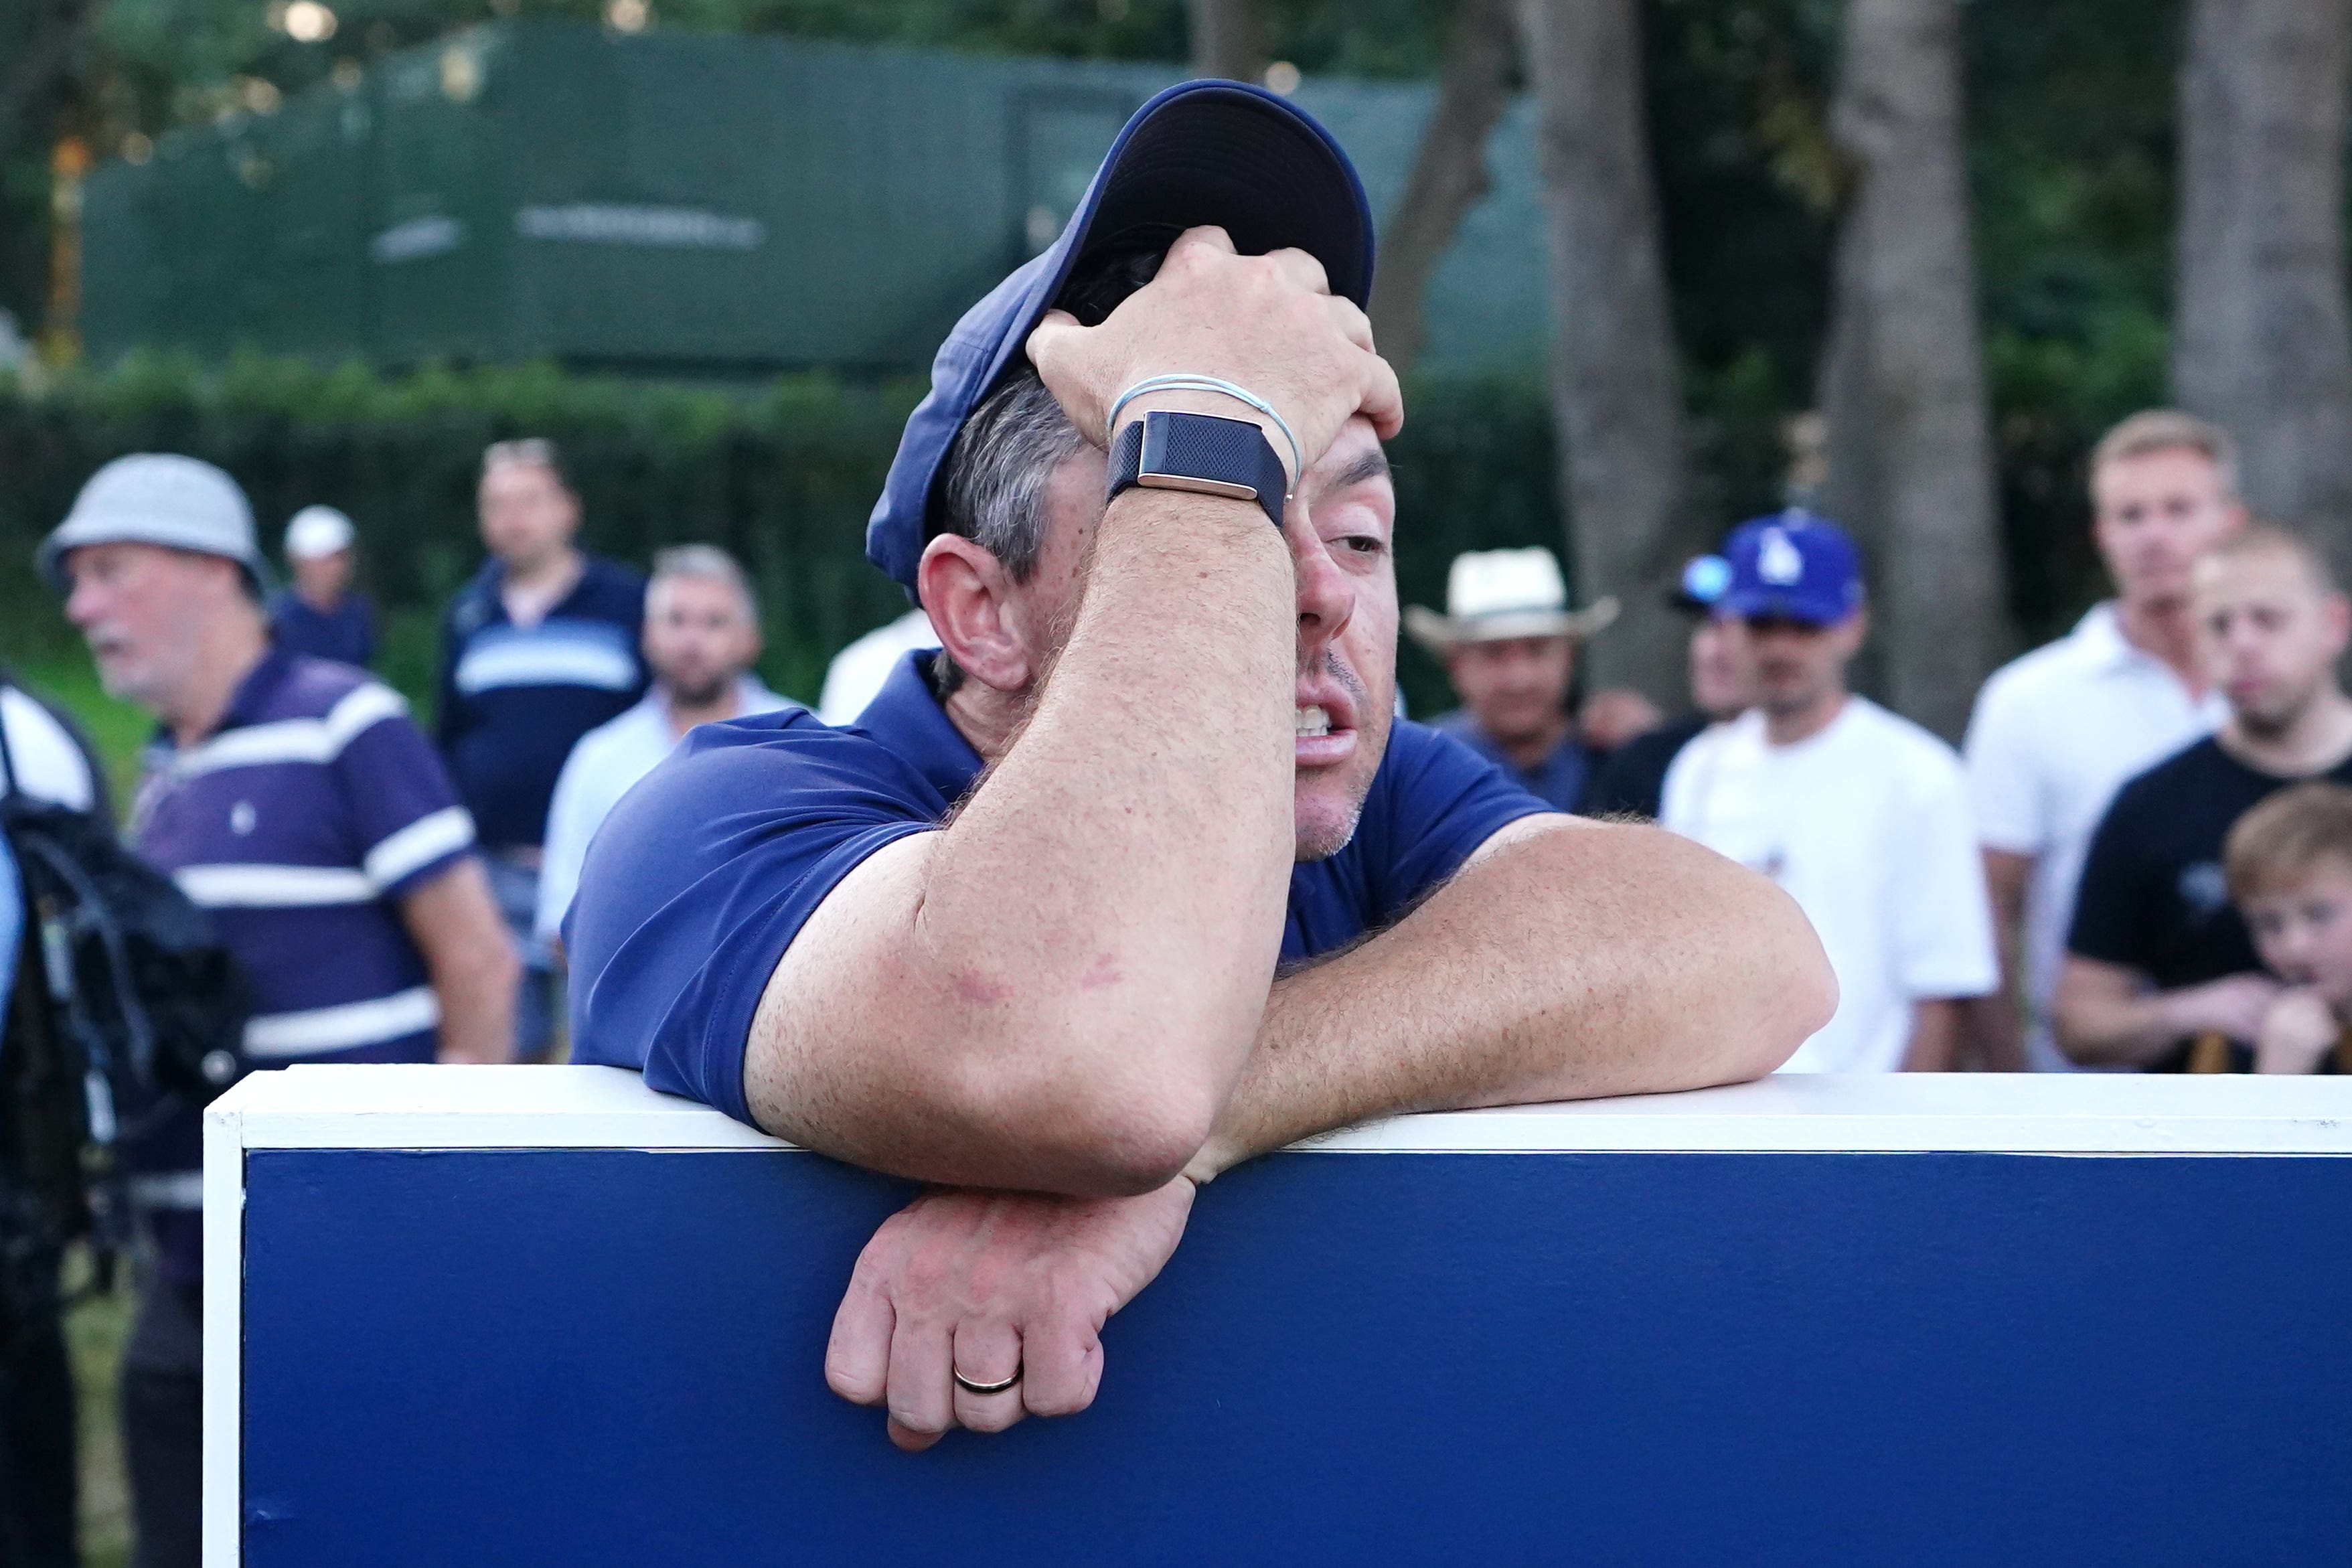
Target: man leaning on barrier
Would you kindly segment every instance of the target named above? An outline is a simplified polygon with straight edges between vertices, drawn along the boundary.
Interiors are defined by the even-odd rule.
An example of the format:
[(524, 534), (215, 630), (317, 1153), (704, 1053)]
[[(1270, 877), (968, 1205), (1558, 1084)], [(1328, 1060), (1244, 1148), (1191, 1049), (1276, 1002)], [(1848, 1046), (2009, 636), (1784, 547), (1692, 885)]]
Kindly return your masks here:
[(643, 1067), (648, 1079), (843, 1160), (939, 1185), (885, 1225), (860, 1257), (827, 1352), (831, 1385), (858, 1403), (884, 1403), (901, 1446), (1085, 1407), (1101, 1373), (1100, 1325), (1156, 1275), (1182, 1233), (1196, 1186), (1237, 1162), (1331, 1127), (1391, 1112), (1698, 1087), (1766, 1073), (1830, 1016), (1835, 991), (1819, 944), (1792, 902), (1764, 879), (1655, 830), (1572, 822), (1445, 737), (1391, 718), (1398, 607), (1391, 552), (1394, 497), (1380, 441), (1402, 423), (1401, 395), (1366, 326), (1372, 229), (1354, 173), (1319, 126), (1270, 94), (1199, 82), (1162, 93), (1123, 132), (1061, 240), (974, 307), (941, 350), (869, 526), (868, 555), (920, 595), (945, 651), (908, 656), (856, 729), (830, 730), (801, 712), (703, 728), (615, 810), (591, 852), (569, 927), (578, 1058)]

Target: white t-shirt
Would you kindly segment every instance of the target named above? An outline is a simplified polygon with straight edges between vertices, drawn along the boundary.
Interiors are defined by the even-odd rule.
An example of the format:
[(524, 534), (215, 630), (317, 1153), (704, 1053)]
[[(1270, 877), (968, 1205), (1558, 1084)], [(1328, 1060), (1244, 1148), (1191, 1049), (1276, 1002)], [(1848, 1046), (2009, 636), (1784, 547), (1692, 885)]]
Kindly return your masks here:
[(2051, 1038), (2049, 1016), (2084, 861), (2091, 837), (2120, 784), (2219, 727), (2227, 706), (2217, 693), (2199, 703), (2169, 666), (2125, 639), (2109, 603), (2092, 608), (2069, 636), (2016, 659), (1991, 676), (1979, 694), (1964, 746), (1979, 839), (1984, 847), (2036, 858), (2024, 914), (2028, 994), (2033, 1015), (2026, 1047), (2032, 1065), (2039, 1070), (2072, 1070)]
[[(81, 811), (91, 810), (96, 799), (95, 784), (82, 752), (56, 718), (27, 694), (13, 687), (0, 688), (0, 722), (4, 722), (16, 772), (27, 795)], [(0, 794), (6, 794), (6, 780), (0, 777)]]
[[(551, 797), (534, 921), (534, 935), (543, 943), (555, 940), (574, 897), (585, 857), (597, 828), (629, 789), (669, 755), (674, 747), (667, 702), (657, 688), (633, 707), (581, 737), (568, 756)], [(803, 705), (772, 691), (754, 677), (745, 676), (738, 685), (738, 717), (746, 717)]]
[(1804, 1043), (1781, 1071), (1895, 1071), (1909, 1043), (1916, 1001), (1986, 995), (1999, 984), (1990, 909), (1961, 766), (1951, 749), (1927, 731), (1863, 698), (1852, 697), (1824, 731), (1793, 745), (1771, 745), (1760, 710), (1707, 729), (1678, 752), (1664, 779), (1661, 823), (1772, 878), (1794, 898), (1820, 935), (1840, 985), (1841, 1002), (1831, 1022)]
[(909, 652), (940, 647), (940, 642), (925, 612), (918, 606), (893, 621), (857, 638), (840, 651), (830, 663), (818, 704), (818, 718), (828, 726), (845, 726), (853, 723), (879, 691), (901, 658)]

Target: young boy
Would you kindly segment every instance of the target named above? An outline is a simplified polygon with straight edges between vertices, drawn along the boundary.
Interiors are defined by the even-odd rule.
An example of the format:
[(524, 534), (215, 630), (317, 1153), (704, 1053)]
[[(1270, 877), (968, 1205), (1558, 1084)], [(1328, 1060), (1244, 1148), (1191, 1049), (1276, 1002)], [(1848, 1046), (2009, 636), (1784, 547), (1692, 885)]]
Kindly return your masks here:
[(2225, 842), (2225, 867), (2230, 889), (2266, 968), (2283, 984), (2259, 1026), (2252, 1068), (2260, 1073), (2352, 1072), (2352, 1039), (2345, 1026), (2352, 1017), (2352, 787), (2315, 781), (2281, 791), (2251, 810), (2233, 826)]

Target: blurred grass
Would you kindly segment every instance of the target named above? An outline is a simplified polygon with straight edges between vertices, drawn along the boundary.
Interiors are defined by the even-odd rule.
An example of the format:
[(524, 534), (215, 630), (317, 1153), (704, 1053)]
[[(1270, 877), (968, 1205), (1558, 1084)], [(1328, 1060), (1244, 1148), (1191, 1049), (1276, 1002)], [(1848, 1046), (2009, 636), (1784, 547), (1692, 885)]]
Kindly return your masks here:
[(153, 731), (155, 721), (142, 710), (105, 694), (88, 654), (78, 647), (66, 651), (42, 651), (28, 655), (3, 658), (26, 689), (67, 709), (82, 726), (102, 759), (118, 812), (127, 811), (137, 782), (140, 752)]
[[(131, 1296), (126, 1282), (110, 1293), (87, 1297), (73, 1306), (67, 1318), (67, 1336), (79, 1401), (81, 1488), (80, 1507), (84, 1568), (126, 1568), (131, 1552), (127, 1485), (123, 1469), (116, 1390), (121, 1347), (129, 1330)], [(68, 1262), (68, 1291), (89, 1282), (88, 1255), (79, 1253)]]

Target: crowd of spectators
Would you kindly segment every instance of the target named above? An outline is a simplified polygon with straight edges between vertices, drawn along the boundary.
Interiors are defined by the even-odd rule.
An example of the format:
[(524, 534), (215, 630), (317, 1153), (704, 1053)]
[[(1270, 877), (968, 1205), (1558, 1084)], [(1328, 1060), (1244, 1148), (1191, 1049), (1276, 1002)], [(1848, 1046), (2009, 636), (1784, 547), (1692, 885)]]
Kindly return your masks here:
[[(2340, 1070), (2352, 983), (2352, 710), (2335, 671), (2352, 637), (2352, 609), (2311, 543), (2245, 516), (2227, 437), (2184, 415), (2158, 411), (2127, 420), (2099, 447), (2090, 470), (2096, 543), (2116, 591), (2066, 637), (2009, 665), (1986, 684), (1961, 752), (1847, 686), (1871, 626), (1862, 552), (1838, 524), (1798, 509), (1745, 522), (1684, 572), (1671, 602), (1688, 616), (1691, 711), (1669, 720), (1632, 690), (1578, 691), (1580, 656), (1619, 615), (1614, 599), (1573, 608), (1558, 560), (1541, 548), (1471, 552), (1452, 563), (1444, 611), (1411, 606), (1404, 629), (1444, 665), (1461, 702), (1432, 724), (1559, 810), (1649, 817), (1778, 881), (1813, 922), (1841, 984), (1838, 1011), (1783, 1069)], [(698, 726), (800, 708), (759, 680), (760, 613), (751, 583), (725, 552), (699, 544), (661, 552), (649, 577), (580, 550), (581, 505), (552, 445), (526, 439), (486, 452), (478, 502), (487, 562), (447, 608), (433, 735), (366, 667), (375, 649), (374, 612), (355, 586), (358, 528), (331, 508), (304, 509), (283, 536), (291, 584), (275, 591), (244, 493), (221, 471), (183, 457), (131, 456), (95, 474), (40, 556), (110, 689), (158, 721), (127, 833), (214, 920), (251, 984), (247, 1061), (543, 1061), (559, 1050), (564, 922), (599, 825)], [(123, 1373), (126, 1444), (144, 1562), (193, 1562), (198, 1472), (198, 1182), (194, 1115), (163, 1107), (127, 1151), (151, 1247)], [(11, 684), (0, 702), (19, 788), (79, 810), (108, 812), (103, 775), (64, 717)], [(939, 640), (919, 608), (843, 649), (824, 687), (822, 720), (850, 726), (897, 667)]]

